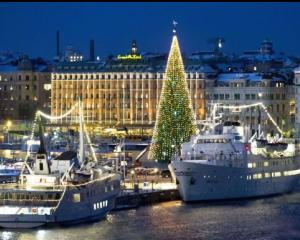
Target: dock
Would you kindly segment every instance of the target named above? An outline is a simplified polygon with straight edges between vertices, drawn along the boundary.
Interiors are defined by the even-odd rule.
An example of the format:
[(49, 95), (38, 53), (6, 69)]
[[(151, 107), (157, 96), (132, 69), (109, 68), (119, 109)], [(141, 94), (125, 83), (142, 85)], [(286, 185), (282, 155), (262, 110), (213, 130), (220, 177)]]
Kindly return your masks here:
[(169, 201), (180, 200), (181, 200), (179, 193), (177, 189), (166, 189), (162, 190), (142, 190), (138, 191), (130, 190), (123, 190), (117, 198), (116, 201), (114, 211), (130, 209), (137, 208), (140, 206), (149, 205), (156, 203)]

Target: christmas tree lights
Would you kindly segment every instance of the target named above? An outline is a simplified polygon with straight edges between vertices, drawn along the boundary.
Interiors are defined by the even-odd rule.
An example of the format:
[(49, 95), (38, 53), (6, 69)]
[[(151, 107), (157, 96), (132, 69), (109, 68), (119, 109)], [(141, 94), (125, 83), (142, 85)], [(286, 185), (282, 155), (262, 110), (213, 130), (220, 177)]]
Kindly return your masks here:
[(196, 125), (195, 116), (192, 107), (190, 94), (185, 76), (184, 67), (178, 42), (177, 36), (174, 34), (170, 51), (167, 63), (165, 78), (163, 83), (154, 131), (150, 148), (149, 158), (158, 161), (169, 161), (176, 150), (178, 150), (181, 144), (190, 140), (190, 137), (196, 133)]

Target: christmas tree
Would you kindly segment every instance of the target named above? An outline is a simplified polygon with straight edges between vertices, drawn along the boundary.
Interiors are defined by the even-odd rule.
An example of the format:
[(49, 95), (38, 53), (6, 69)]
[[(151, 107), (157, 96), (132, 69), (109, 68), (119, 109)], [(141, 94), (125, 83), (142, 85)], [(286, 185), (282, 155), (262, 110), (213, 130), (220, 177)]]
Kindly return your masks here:
[(190, 140), (191, 136), (196, 133), (196, 128), (194, 112), (193, 112), (189, 90), (185, 76), (184, 67), (178, 42), (177, 36), (174, 34), (167, 64), (165, 78), (163, 83), (156, 121), (150, 148), (149, 158), (161, 161), (169, 161), (176, 150), (178, 150), (181, 144)]

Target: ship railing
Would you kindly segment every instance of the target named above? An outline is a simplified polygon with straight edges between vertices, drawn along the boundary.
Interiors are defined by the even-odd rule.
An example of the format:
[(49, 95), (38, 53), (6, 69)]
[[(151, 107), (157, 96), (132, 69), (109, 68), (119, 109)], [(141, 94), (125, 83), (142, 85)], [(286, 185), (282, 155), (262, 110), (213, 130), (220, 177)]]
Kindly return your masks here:
[(45, 200), (39, 199), (0, 199), (0, 206), (7, 206), (11, 205), (12, 206), (25, 206), (27, 207), (32, 206), (36, 207), (40, 206), (47, 207), (54, 207), (58, 205), (59, 199), (55, 200), (51, 200), (49, 199)]
[(4, 184), (0, 184), (0, 190), (29, 190), (46, 191), (60, 191), (64, 190), (64, 186), (60, 185), (48, 186), (37, 185), (31, 184), (26, 184), (10, 183), (6, 183)]
[(244, 156), (239, 154), (231, 153), (233, 154), (225, 154), (219, 153), (221, 154), (195, 154), (185, 158), (187, 160), (194, 160), (201, 161), (206, 164), (211, 165), (223, 166), (236, 167), (244, 167)]

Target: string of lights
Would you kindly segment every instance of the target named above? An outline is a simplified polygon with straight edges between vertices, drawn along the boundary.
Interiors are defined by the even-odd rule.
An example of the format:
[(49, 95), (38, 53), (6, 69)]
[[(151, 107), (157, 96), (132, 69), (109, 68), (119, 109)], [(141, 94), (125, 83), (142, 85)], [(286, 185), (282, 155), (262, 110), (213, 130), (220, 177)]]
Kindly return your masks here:
[(52, 116), (45, 113), (39, 110), (38, 109), (37, 114), (42, 116), (47, 119), (52, 120), (60, 120), (66, 117), (72, 113), (74, 109), (78, 106), (78, 102), (76, 102), (71, 108), (70, 110), (69, 110), (65, 113), (59, 116)]
[(169, 55), (165, 74), (166, 78), (163, 83), (157, 114), (149, 155), (149, 159), (154, 159), (160, 161), (166, 161), (170, 160), (173, 154), (182, 143), (189, 141), (190, 137), (196, 133), (196, 124), (195, 115), (193, 111), (189, 89), (185, 76), (184, 67), (178, 42), (177, 36), (174, 34)]
[(244, 109), (258, 106), (262, 107), (263, 111), (264, 110), (268, 117), (276, 128), (280, 133), (281, 134), (283, 134), (283, 132), (282, 130), (278, 125), (271, 115), (268, 111), (266, 106), (261, 102), (256, 103), (247, 105), (231, 106), (217, 105), (217, 107), (227, 109), (231, 109), (229, 110), (236, 109)]
[[(52, 116), (45, 113), (41, 111), (40, 110), (36, 112), (34, 120), (32, 127), (31, 133), (27, 146), (27, 153), (26, 157), (25, 162), (29, 159), (28, 158), (30, 155), (31, 144), (34, 138), (34, 134), (36, 129), (37, 123), (38, 118), (42, 116), (43, 117), (49, 120), (60, 120), (67, 117), (79, 106), (79, 102), (77, 102), (71, 107), (72, 108), (63, 114), (58, 116)], [(87, 140), (89, 146), (90, 146), (92, 153), (93, 158), (94, 160), (98, 159), (96, 157), (95, 151), (91, 143), (91, 141), (88, 133), (85, 128), (84, 130)]]

